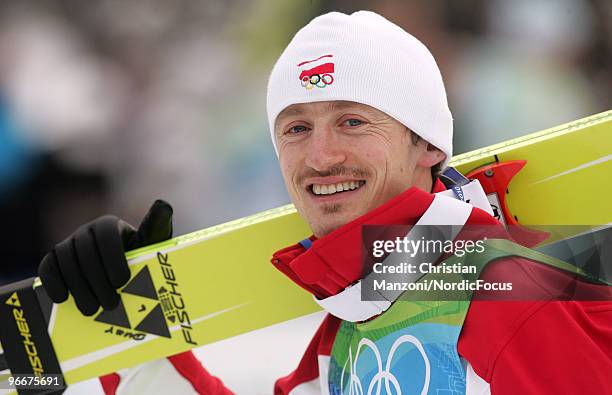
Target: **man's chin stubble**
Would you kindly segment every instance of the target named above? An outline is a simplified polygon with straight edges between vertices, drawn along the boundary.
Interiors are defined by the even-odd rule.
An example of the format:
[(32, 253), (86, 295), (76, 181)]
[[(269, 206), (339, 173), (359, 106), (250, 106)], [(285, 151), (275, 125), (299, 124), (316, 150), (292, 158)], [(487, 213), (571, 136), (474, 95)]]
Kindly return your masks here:
[[(332, 232), (338, 228), (346, 224), (347, 222), (345, 219), (340, 221), (334, 221), (326, 227), (323, 228), (318, 232), (315, 231), (315, 236), (319, 237), (319, 238), (324, 236)], [(337, 214), (341, 212), (343, 208), (341, 203), (335, 203), (323, 205), (319, 208), (322, 210), (323, 215), (332, 215)], [(315, 229), (313, 226), (313, 230)]]
[(342, 205), (338, 203), (334, 203), (332, 204), (327, 204), (322, 206), (322, 211), (323, 209), (324, 214), (333, 214), (338, 213), (341, 209)]

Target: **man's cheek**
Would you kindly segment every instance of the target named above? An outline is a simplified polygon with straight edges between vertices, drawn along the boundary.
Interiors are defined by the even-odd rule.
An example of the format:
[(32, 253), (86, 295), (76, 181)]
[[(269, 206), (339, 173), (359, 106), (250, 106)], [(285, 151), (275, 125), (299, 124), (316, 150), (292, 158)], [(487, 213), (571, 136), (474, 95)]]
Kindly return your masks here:
[(288, 189), (291, 189), (293, 185), (294, 185), (296, 180), (296, 176), (289, 166), (288, 165), (281, 162), (281, 172), (284, 182)]

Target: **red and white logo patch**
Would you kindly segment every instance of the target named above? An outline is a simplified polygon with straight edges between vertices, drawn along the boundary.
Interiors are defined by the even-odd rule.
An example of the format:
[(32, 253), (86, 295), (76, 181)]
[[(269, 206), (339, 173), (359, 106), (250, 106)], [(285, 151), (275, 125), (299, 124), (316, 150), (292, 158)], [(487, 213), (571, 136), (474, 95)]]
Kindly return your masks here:
[(334, 63), (329, 60), (334, 56), (330, 54), (311, 60), (307, 60), (299, 63), (298, 66), (301, 71), (299, 78), (302, 86), (309, 90), (313, 89), (314, 87), (321, 88), (325, 88), (329, 85), (333, 84), (334, 80), (333, 74), (334, 72)]

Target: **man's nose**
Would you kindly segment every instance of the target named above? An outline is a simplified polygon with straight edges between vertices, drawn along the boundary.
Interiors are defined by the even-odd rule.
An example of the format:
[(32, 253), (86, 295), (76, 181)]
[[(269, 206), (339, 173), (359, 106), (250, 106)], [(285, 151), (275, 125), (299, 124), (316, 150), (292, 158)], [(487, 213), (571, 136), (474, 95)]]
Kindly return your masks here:
[(306, 165), (317, 171), (325, 171), (336, 165), (343, 163), (346, 159), (345, 148), (336, 132), (332, 128), (328, 127), (314, 130), (310, 137), (311, 139), (306, 157)]

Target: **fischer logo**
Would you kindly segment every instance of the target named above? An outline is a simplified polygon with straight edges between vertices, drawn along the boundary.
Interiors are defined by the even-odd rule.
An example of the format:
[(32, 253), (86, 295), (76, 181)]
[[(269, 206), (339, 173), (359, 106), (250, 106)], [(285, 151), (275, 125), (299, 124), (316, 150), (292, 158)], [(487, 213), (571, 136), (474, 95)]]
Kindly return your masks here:
[(301, 72), (299, 78), (301, 85), (308, 90), (312, 90), (314, 87), (321, 88), (325, 88), (329, 85), (333, 84), (334, 80), (333, 76), (335, 65), (328, 59), (333, 57), (333, 55), (327, 54), (312, 60), (307, 60), (299, 63), (297, 66), (301, 68)]
[[(169, 289), (160, 289), (160, 296), (162, 299), (162, 305), (166, 315), (171, 314), (179, 321), (185, 342), (192, 345), (198, 345), (192, 338), (192, 325), (182, 296), (178, 289), (178, 283), (170, 262), (168, 260), (168, 254), (164, 254), (158, 251), (157, 256), (166, 284)], [(172, 303), (171, 304), (170, 309), (165, 308), (166, 303), (163, 303), (164, 299)], [(169, 317), (168, 318), (173, 322), (175, 321)]]
[(32, 335), (28, 324), (24, 316), (24, 312), (21, 305), (17, 292), (14, 292), (8, 299), (5, 304), (13, 307), (13, 315), (19, 332), (22, 338), (22, 343), (27, 354), (30, 365), (34, 374), (39, 377), (43, 375), (44, 371), (36, 346), (32, 339)]

